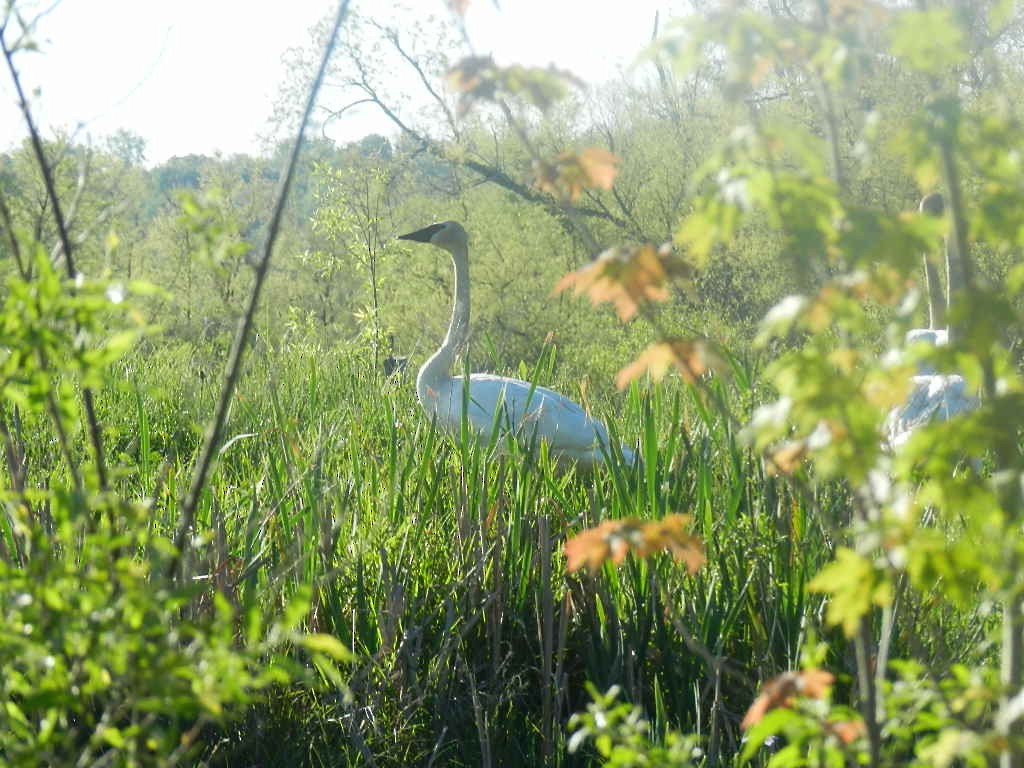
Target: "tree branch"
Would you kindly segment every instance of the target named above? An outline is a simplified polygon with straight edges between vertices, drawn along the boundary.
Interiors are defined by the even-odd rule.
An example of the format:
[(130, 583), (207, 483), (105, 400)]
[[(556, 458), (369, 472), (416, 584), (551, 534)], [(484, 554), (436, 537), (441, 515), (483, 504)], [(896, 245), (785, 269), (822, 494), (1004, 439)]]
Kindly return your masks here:
[[(74, 265), (72, 247), (65, 220), (56, 191), (51, 169), (47, 161), (39, 132), (32, 117), (31, 111), (24, 93), (19, 75), (13, 61), (13, 51), (7, 45), (4, 35), (6, 27), (0, 29), (0, 48), (6, 61), (22, 113), (26, 122), (33, 151), (42, 176), (64, 253), (68, 276), (72, 283), (72, 292), (74, 288), (74, 280), (78, 274)], [(87, 427), (95, 456), (98, 481), (101, 489), (106, 490), (108, 486), (101, 429), (95, 411), (93, 396), (90, 388), (83, 387), (83, 398)]]
[(399, 54), (415, 71), (421, 82), (431, 96), (445, 113), (446, 119), (455, 136), (459, 136), (458, 126), (454, 115), (446, 102), (433, 86), (419, 62), (404, 49), (399, 40), (397, 31), (391, 28), (384, 29), (379, 25), (375, 24), (388, 40)]
[(627, 222), (609, 212), (590, 208), (574, 208), (569, 212), (554, 198), (517, 181), (501, 168), (466, 156), (455, 158), (448, 153), (443, 144), (421, 133), (407, 124), (390, 106), (383, 101), (369, 81), (364, 67), (356, 60), (355, 65), (360, 69), (360, 77), (348, 83), (364, 92), (368, 98), (359, 101), (374, 103), (396, 127), (432, 155), (453, 165), (468, 169), (486, 181), (497, 185), (526, 201), (540, 205), (557, 220), (566, 232), (574, 237), (579, 235), (579, 227), (571, 221), (573, 213), (589, 218), (607, 221), (624, 230), (630, 230)]
[(198, 504), (223, 431), (232, 397), (240, 375), (243, 355), (253, 324), (263, 285), (267, 276), (275, 242), (307, 127), (342, 25), (348, 13), (349, 0), (341, 0), (334, 21), (332, 29), (324, 48), (318, 71), (310, 87), (305, 107), (277, 194), (269, 222), (260, 260), (255, 270), (254, 281), (246, 310), (241, 319), (228, 359), (224, 381), (217, 407), (195, 466), (190, 486), (182, 504), (180, 516), (174, 539), (175, 553), (168, 566), (167, 577), (173, 577), (183, 563)]

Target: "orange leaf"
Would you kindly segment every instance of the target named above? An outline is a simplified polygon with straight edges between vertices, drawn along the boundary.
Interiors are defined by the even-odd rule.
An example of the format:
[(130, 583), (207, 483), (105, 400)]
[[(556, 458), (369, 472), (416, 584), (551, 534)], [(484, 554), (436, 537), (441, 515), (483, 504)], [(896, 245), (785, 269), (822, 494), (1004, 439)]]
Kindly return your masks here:
[(643, 556), (667, 548), (675, 559), (684, 563), (691, 575), (701, 568), (705, 561), (703, 545), (699, 538), (689, 533), (687, 529), (692, 521), (692, 516), (683, 514), (671, 514), (660, 520), (644, 524), (642, 529), (643, 539), (643, 551), (638, 547), (637, 554)]
[(575, 294), (587, 293), (593, 303), (612, 302), (621, 320), (627, 322), (637, 314), (641, 301), (666, 301), (669, 295), (665, 282), (666, 272), (658, 251), (651, 243), (634, 248), (622, 247), (607, 249), (593, 261), (579, 270), (567, 274), (555, 285), (554, 292), (558, 293), (572, 287)]
[(786, 672), (763, 685), (761, 692), (748, 710), (741, 724), (741, 729), (746, 730), (760, 722), (769, 711), (780, 707), (787, 708), (791, 706), (794, 697), (799, 695), (811, 698), (824, 698), (835, 677), (827, 671), (816, 669), (809, 669), (798, 672)]
[(685, 530), (693, 519), (688, 515), (674, 514), (657, 521), (643, 521), (633, 518), (605, 521), (593, 528), (584, 531), (566, 541), (567, 571), (573, 572), (585, 566), (591, 570), (597, 570), (609, 559), (619, 565), (631, 551), (638, 557), (644, 557), (667, 548), (678, 561), (682, 561), (692, 575), (705, 563), (702, 542)]
[(806, 456), (808, 449), (806, 440), (789, 441), (771, 453), (766, 463), (766, 470), (769, 476), (790, 475), (797, 470)]
[(578, 157), (578, 161), (589, 182), (588, 187), (610, 190), (618, 173), (618, 164), (621, 160), (612, 153), (597, 147), (591, 147), (582, 151)]
[(829, 722), (825, 724), (825, 730), (836, 737), (845, 744), (849, 744), (864, 735), (866, 731), (865, 725), (862, 721), (855, 720), (851, 721), (843, 721)]
[(633, 380), (648, 372), (655, 381), (662, 379), (670, 369), (675, 368), (687, 383), (694, 383), (701, 375), (714, 368), (721, 370), (725, 367), (705, 342), (678, 339), (652, 344), (646, 349), (631, 363), (619, 371), (616, 377), (616, 384), (619, 389), (623, 389)]
[(799, 673), (800, 684), (800, 688), (799, 692), (803, 695), (810, 698), (821, 699), (827, 695), (829, 688), (835, 680), (834, 675), (826, 671), (814, 668), (804, 670)]
[(601, 148), (592, 147), (584, 150), (580, 153), (564, 152), (560, 154), (552, 161), (540, 161), (534, 164), (537, 187), (560, 199), (576, 201), (585, 189), (611, 189), (618, 170), (619, 157)]
[(461, 94), (458, 106), (458, 111), (461, 115), (466, 113), (475, 101), (482, 100), (493, 100), (497, 92), (498, 84), (495, 78), (497, 69), (491, 56), (470, 56), (463, 59), (450, 69), (447, 75), (447, 79), (450, 87)]
[(567, 561), (567, 568), (568, 572), (574, 572), (586, 565), (590, 570), (598, 569), (610, 555), (611, 550), (602, 527), (602, 526), (586, 530), (567, 540), (565, 546)]

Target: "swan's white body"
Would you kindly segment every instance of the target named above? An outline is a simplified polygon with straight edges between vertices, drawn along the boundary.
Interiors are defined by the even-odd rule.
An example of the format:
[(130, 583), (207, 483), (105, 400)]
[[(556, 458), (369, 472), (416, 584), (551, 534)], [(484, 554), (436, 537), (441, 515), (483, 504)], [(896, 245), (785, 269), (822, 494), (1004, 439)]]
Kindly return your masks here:
[[(471, 374), (469, 381), (469, 401), (465, 411), (473, 431), (484, 438), (490, 438), (496, 426), (500, 435), (513, 434), (528, 446), (536, 439), (547, 443), (550, 454), (561, 460), (571, 460), (589, 468), (604, 461), (609, 439), (605, 425), (588, 414), (575, 402), (552, 390), (517, 379), (487, 374)], [(428, 385), (419, 392), (420, 402), (429, 416), (451, 433), (458, 434), (461, 424), (466, 386), (464, 377), (456, 376), (436, 389)], [(623, 456), (628, 464), (633, 464), (636, 458), (630, 449), (622, 447)]]
[[(897, 449), (909, 439), (917, 428), (933, 421), (945, 421), (976, 408), (979, 402), (967, 390), (964, 378), (957, 374), (942, 374), (929, 367), (921, 366), (917, 375), (913, 376), (913, 387), (905, 402), (891, 411), (886, 422), (886, 431), (890, 448)], [(914, 329), (907, 333), (906, 344), (929, 343), (935, 346), (942, 346), (947, 343), (948, 335), (944, 329)]]
[[(970, 411), (978, 406), (978, 400), (968, 392), (964, 378), (957, 374), (942, 374), (929, 365), (922, 364), (913, 378), (913, 387), (906, 401), (891, 411), (885, 425), (889, 446), (896, 450), (909, 439), (917, 428), (933, 421), (946, 421), (957, 415)], [(946, 263), (947, 279), (947, 296), (942, 298), (937, 272), (926, 253), (924, 257), (925, 273), (929, 297), (929, 319), (931, 327), (927, 329), (913, 329), (906, 334), (905, 345), (926, 344), (936, 347), (948, 345), (951, 330), (935, 327), (948, 321), (949, 306), (953, 295), (959, 288), (959, 264), (952, 263), (947, 245)], [(930, 194), (922, 200), (920, 207), (922, 213), (939, 216), (943, 213), (943, 200), (939, 194)]]
[[(451, 253), (455, 274), (454, 304), (449, 330), (441, 346), (422, 366), (417, 377), (418, 398), (427, 415), (452, 434), (459, 434), (464, 413), (473, 432), (485, 439), (490, 438), (496, 426), (500, 436), (510, 434), (530, 445), (535, 441), (545, 441), (551, 455), (561, 462), (572, 461), (587, 469), (604, 462), (609, 444), (609, 434), (604, 424), (591, 416), (578, 404), (558, 393), (517, 379), (487, 374), (470, 374), (468, 385), (463, 376), (450, 375), (456, 354), (468, 341), (469, 319), (468, 237), (460, 224), (450, 221), (424, 228), (399, 238), (433, 244)], [(637, 460), (634, 452), (624, 446), (621, 450), (626, 463), (632, 465)]]

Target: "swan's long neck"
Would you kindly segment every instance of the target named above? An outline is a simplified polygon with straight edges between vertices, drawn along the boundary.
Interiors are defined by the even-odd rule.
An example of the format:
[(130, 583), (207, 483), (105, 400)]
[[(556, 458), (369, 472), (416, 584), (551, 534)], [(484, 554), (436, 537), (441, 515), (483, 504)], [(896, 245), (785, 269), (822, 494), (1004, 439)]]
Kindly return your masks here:
[[(963, 287), (964, 279), (963, 266), (955, 239), (951, 244), (949, 236), (945, 240), (945, 252), (947, 276), (947, 293), (946, 304), (947, 312), (950, 313), (957, 295)], [(948, 338), (951, 343), (957, 334), (952, 320), (948, 319)]]
[(454, 267), (454, 299), (451, 319), (447, 333), (440, 347), (422, 366), (417, 377), (417, 389), (421, 400), (425, 405), (432, 390), (439, 393), (442, 386), (450, 381), (452, 377), (450, 372), (457, 352), (464, 346), (468, 339), (470, 312), (468, 261), (468, 253), (465, 245), (455, 244), (449, 247)]
[(943, 295), (939, 274), (931, 253), (926, 252), (923, 256), (928, 297), (929, 321), (929, 329), (945, 329), (946, 321), (947, 296)]

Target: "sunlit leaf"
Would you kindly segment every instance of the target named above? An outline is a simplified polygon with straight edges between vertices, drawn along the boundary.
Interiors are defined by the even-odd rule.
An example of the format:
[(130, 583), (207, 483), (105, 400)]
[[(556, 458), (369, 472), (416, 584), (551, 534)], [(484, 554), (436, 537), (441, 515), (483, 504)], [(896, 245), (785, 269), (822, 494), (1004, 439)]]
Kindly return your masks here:
[(659, 520), (649, 522), (641, 526), (641, 542), (632, 550), (639, 556), (644, 557), (662, 550), (668, 550), (677, 561), (683, 562), (691, 574), (695, 573), (704, 565), (705, 559), (702, 541), (688, 532), (688, 528), (692, 522), (692, 516), (683, 514), (670, 514)]
[(620, 247), (606, 250), (593, 261), (579, 270), (566, 274), (555, 286), (554, 293), (559, 293), (571, 287), (577, 295), (586, 293), (594, 304), (605, 302), (613, 303), (620, 318), (625, 322), (634, 319), (643, 301), (667, 301), (669, 294), (666, 283), (667, 273), (665, 260), (670, 252), (668, 248), (657, 249), (653, 244), (648, 243), (637, 247)]
[(353, 653), (339, 639), (332, 635), (319, 633), (304, 635), (301, 639), (302, 645), (307, 649), (314, 652), (322, 653), (337, 661), (350, 661), (355, 658)]
[(633, 518), (605, 521), (593, 528), (584, 531), (566, 541), (567, 571), (573, 572), (585, 567), (594, 572), (609, 560), (617, 564), (621, 563), (631, 551), (638, 557), (645, 557), (663, 550), (668, 550), (677, 561), (683, 562), (689, 572), (694, 574), (705, 562), (702, 542), (686, 530), (693, 520), (689, 515), (673, 514), (657, 521), (644, 521)]
[(747, 730), (761, 721), (767, 713), (775, 709), (791, 707), (794, 699), (799, 696), (818, 699), (824, 698), (835, 679), (830, 672), (818, 669), (808, 669), (797, 672), (787, 672), (765, 683), (760, 693), (748, 710), (741, 723), (741, 728)]
[(98, 730), (100, 737), (109, 745), (119, 749), (125, 747), (126, 741), (123, 734), (120, 729), (112, 726), (105, 726)]
[(706, 342), (698, 340), (675, 339), (656, 343), (649, 346), (631, 363), (620, 370), (616, 377), (616, 386), (623, 390), (632, 381), (648, 373), (654, 381), (659, 381), (671, 370), (675, 369), (686, 382), (693, 383), (710, 370), (722, 371), (726, 370), (725, 364)]
[(618, 170), (619, 158), (606, 150), (591, 146), (579, 153), (571, 152), (563, 152), (551, 161), (541, 161), (534, 164), (536, 183), (539, 188), (560, 199), (572, 201), (576, 201), (585, 189), (611, 189)]
[(864, 722), (859, 720), (848, 720), (846, 721), (839, 721), (827, 722), (825, 725), (826, 732), (836, 737), (840, 741), (845, 744), (849, 744), (866, 735), (866, 728)]
[(827, 593), (829, 598), (825, 620), (831, 625), (841, 625), (847, 637), (853, 637), (857, 630), (861, 619), (874, 606), (884, 607), (892, 603), (892, 585), (865, 557), (848, 548), (842, 547), (837, 550), (835, 560), (824, 567), (810, 583), (809, 587), (812, 591)]
[(567, 540), (565, 546), (567, 561), (567, 568), (568, 572), (574, 572), (585, 566), (590, 570), (597, 570), (612, 555), (612, 548), (610, 542), (610, 537), (615, 527), (612, 521), (607, 521), (596, 527), (586, 530)]

